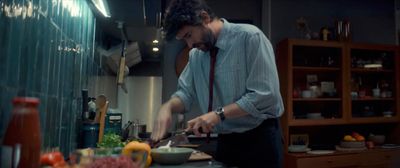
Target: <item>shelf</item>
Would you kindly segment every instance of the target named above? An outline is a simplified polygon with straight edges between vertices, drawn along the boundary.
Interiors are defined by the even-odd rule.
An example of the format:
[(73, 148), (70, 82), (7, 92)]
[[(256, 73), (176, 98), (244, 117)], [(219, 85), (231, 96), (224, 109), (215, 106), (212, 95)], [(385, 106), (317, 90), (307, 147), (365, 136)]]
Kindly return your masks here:
[(392, 73), (395, 71), (388, 69), (383, 69), (367, 68), (353, 68), (352, 67), (351, 72), (362, 73)]
[(367, 123), (392, 123), (399, 122), (399, 118), (396, 116), (392, 116), (394, 117), (358, 117), (352, 118), (350, 119), (350, 123), (358, 124)]
[(341, 69), (337, 67), (315, 67), (299, 66), (295, 66), (294, 65), (293, 70), (310, 71), (340, 71)]
[(293, 101), (340, 101), (343, 99), (339, 98), (293, 98)]
[(344, 43), (336, 41), (329, 41), (315, 40), (297, 39), (287, 39), (287, 40), (283, 42), (285, 42), (289, 44), (289, 45), (298, 46), (303, 46), (320, 47), (336, 47), (338, 48), (343, 47)]
[(305, 126), (322, 125), (336, 125), (345, 124), (345, 120), (343, 119), (292, 119), (290, 120), (289, 121), (289, 126)]
[[(285, 141), (285, 147), (286, 153), (291, 142), (291, 135), (301, 134), (305, 134), (309, 135), (310, 141), (314, 141), (317, 145), (329, 143), (333, 140), (341, 137), (348, 132), (359, 132), (367, 135), (372, 132), (383, 134), (392, 139), (396, 143), (400, 143), (400, 136), (397, 134), (400, 129), (400, 83), (400, 51), (398, 46), (388, 45), (363, 44), (347, 42), (331, 42), (311, 40), (288, 39), (278, 43), (276, 51), (277, 53), (277, 66), (280, 79), (281, 90), (285, 106), (285, 112), (282, 117), (282, 130)], [(327, 94), (320, 97), (308, 98), (304, 98), (301, 96), (304, 90), (310, 87), (311, 82), (315, 82), (320, 90), (322, 81), (335, 83), (333, 87), (336, 91), (331, 98)], [(374, 61), (378, 58), (382, 58), (382, 66), (367, 66), (375, 68), (353, 67), (354, 60), (369, 60)], [(383, 98), (379, 97), (372, 97), (373, 89), (378, 85), (383, 90), (387, 90), (386, 87), (391, 91), (390, 97)], [(357, 83), (359, 89), (364, 90), (367, 97), (352, 99), (351, 91), (357, 89)], [(367, 106), (371, 109), (379, 113), (371, 117), (360, 117), (366, 115), (363, 112)], [(328, 118), (323, 118), (311, 119), (306, 116), (310, 113), (319, 113)], [(394, 117), (383, 117), (382, 113), (389, 110), (393, 111)], [(332, 86), (324, 84), (324, 90), (332, 89)], [(316, 163), (312, 163), (306, 167), (312, 167)], [(307, 157), (312, 157), (315, 155), (304, 155)], [(300, 163), (294, 162), (293, 167)], [(291, 154), (288, 156), (297, 156), (297, 154)], [(384, 53), (386, 57), (380, 57)]]
[(368, 101), (394, 101), (394, 98), (358, 98), (357, 99), (353, 99), (351, 100), (357, 102)]

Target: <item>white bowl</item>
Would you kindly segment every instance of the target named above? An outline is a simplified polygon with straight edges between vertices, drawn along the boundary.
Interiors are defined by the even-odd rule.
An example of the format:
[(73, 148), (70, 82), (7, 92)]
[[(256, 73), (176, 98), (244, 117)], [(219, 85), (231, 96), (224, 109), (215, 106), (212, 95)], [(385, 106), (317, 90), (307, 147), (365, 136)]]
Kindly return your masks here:
[(322, 119), (323, 118), (321, 114), (322, 113), (307, 113), (307, 118), (312, 119)]
[(289, 146), (288, 147), (288, 151), (291, 152), (295, 153), (300, 152), (306, 152), (310, 151), (310, 147), (309, 149), (306, 145), (291, 145)]
[(385, 135), (370, 135), (368, 138), (370, 142), (371, 140), (374, 144), (375, 145), (380, 145), (384, 144), (385, 140)]
[(190, 157), (194, 150), (190, 148), (170, 147), (172, 148), (155, 148), (151, 150), (151, 154), (152, 158), (156, 163), (163, 164), (173, 165), (182, 164), (186, 162)]

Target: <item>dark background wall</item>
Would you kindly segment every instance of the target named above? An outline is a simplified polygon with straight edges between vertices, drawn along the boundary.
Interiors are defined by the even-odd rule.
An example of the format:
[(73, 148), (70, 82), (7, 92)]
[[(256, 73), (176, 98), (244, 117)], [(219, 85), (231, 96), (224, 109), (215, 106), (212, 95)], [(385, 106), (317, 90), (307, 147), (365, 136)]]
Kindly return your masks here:
[(272, 17), (271, 22), (272, 42), (276, 43), (286, 38), (296, 38), (300, 36), (296, 28), (296, 19), (303, 16), (308, 20), (311, 30), (314, 31), (319, 32), (320, 28), (326, 26), (334, 28), (334, 21), (346, 19), (351, 22), (351, 30), (354, 43), (355, 42), (375, 43), (384, 44), (396, 44), (395, 11), (394, 0), (365, 0), (361, 1), (353, 0), (302, 0), (300, 1), (290, 0), (271, 1), (271, 12)]

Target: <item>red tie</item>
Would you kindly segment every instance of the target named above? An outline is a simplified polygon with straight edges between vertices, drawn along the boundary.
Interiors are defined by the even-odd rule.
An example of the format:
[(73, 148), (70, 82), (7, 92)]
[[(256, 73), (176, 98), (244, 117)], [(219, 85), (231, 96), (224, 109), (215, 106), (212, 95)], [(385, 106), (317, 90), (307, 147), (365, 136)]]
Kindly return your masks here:
[[(216, 47), (215, 47), (210, 50), (210, 65), (209, 82), (209, 97), (208, 108), (208, 112), (212, 111), (213, 97), (213, 92), (214, 74), (215, 69), (216, 57), (218, 52), (218, 48)], [(210, 133), (207, 133), (207, 143), (211, 142), (210, 141)]]

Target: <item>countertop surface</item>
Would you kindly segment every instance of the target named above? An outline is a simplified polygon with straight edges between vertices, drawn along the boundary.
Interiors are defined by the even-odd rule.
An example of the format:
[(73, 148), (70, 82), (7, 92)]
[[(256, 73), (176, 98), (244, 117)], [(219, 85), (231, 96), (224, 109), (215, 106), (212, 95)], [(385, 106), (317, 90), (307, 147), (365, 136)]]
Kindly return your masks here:
[(180, 165), (162, 165), (155, 163), (150, 166), (150, 168), (224, 168), (225, 166), (220, 162), (213, 160), (207, 160), (205, 161), (190, 161)]

